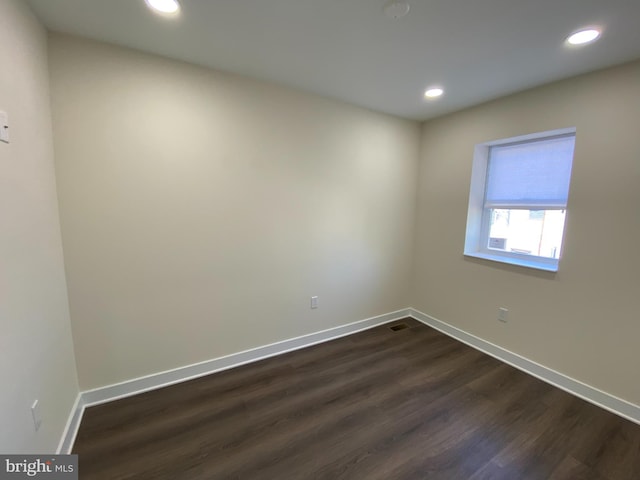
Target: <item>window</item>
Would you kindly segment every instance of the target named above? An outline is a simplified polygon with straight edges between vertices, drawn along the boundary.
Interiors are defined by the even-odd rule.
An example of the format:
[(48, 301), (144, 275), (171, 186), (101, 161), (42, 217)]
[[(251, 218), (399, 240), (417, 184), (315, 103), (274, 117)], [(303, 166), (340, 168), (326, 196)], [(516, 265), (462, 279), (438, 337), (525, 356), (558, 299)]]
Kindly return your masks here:
[(561, 253), (575, 139), (575, 129), (564, 129), (491, 142), (476, 146), (472, 174), (464, 255), (556, 272)]

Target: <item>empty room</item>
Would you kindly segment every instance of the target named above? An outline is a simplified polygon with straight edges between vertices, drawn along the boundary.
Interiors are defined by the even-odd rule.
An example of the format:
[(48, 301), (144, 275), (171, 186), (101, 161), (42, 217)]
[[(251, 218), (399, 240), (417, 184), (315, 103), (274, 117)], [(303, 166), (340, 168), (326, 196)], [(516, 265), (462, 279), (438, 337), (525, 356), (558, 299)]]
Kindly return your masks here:
[(0, 0), (0, 429), (0, 478), (136, 479), (633, 480), (640, 478), (640, 103), (640, 2), (617, 0), (485, 0)]

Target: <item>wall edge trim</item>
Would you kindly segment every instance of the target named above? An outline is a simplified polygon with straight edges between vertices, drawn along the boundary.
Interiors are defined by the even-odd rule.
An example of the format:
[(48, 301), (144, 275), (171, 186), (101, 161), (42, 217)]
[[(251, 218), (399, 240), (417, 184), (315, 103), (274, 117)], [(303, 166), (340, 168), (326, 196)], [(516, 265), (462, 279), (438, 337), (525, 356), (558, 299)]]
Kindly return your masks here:
[(70, 413), (56, 452), (58, 454), (70, 454), (76, 438), (84, 412), (85, 407), (82, 392), (79, 392), (76, 398)]
[(93, 389), (79, 393), (72, 408), (57, 450), (58, 454), (68, 454), (72, 450), (84, 412), (85, 408), (102, 404), (195, 379), (204, 376), (333, 340), (408, 317), (412, 318), (480, 351), (558, 388), (634, 423), (640, 424), (640, 406), (619, 398), (501, 347), (413, 308), (407, 308), (320, 331), (197, 363)]
[(409, 317), (411, 308), (404, 308), (396, 311), (316, 332), (296, 337), (193, 364), (97, 388), (82, 392), (83, 407), (87, 407), (101, 404), (205, 376), (214, 373), (307, 347), (349, 335), (403, 318)]
[(622, 399), (554, 370), (478, 337), (411, 307), (411, 317), (455, 339), (541, 380), (610, 412), (635, 423), (640, 425), (640, 406)]
[(89, 390), (80, 392), (76, 399), (57, 449), (58, 454), (67, 454), (71, 452), (86, 408), (102, 404), (195, 379), (204, 376), (258, 361), (336, 339), (353, 334), (410, 316), (411, 308), (405, 308), (396, 311), (312, 333), (197, 363)]

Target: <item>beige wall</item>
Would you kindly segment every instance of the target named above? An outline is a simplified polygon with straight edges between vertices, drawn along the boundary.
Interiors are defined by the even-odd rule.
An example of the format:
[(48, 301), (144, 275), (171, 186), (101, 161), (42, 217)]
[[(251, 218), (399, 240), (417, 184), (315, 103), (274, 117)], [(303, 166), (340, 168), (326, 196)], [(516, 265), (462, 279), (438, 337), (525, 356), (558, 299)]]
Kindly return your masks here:
[[(637, 404), (640, 400), (638, 341), (640, 337), (640, 130), (640, 63), (637, 62), (528, 91), (426, 123), (423, 128), (417, 227), (413, 306), (421, 311), (590, 385)], [(483, 261), (463, 258), (467, 206), (474, 145), (491, 140), (572, 126), (577, 127), (577, 139), (565, 234), (564, 255), (556, 275)], [(509, 322), (505, 325), (496, 320), (499, 305), (509, 308)]]
[[(55, 34), (50, 37), (50, 49), (57, 172), (72, 317), (81, 385), (84, 390), (201, 361), (399, 309), (411, 305), (428, 314), (609, 393), (640, 405), (640, 387), (636, 381), (640, 256), (633, 254), (640, 243), (639, 187), (640, 63), (630, 64), (528, 91), (426, 123), (423, 127), (417, 214), (414, 209), (420, 131), (416, 124), (282, 88), (112, 46)], [(577, 127), (577, 140), (563, 257), (557, 275), (462, 257), (473, 146), (480, 142), (571, 126)], [(506, 325), (496, 321), (498, 306), (508, 307), (511, 317)], [(320, 309), (309, 310), (309, 296), (320, 296)]]
[[(293, 91), (146, 54), (66, 36), (51, 35), (50, 48), (57, 176), (72, 318), (80, 382), (84, 390), (209, 359), (408, 307), (420, 128), (418, 124)], [(309, 310), (310, 296), (319, 295), (320, 309)]]
[[(11, 144), (0, 143), (0, 366), (0, 453), (55, 453), (78, 390), (71, 335), (56, 196), (47, 59), (47, 34), (21, 0), (1, 0), (0, 9), (0, 109), (9, 115)], [(32, 401), (40, 400), (43, 422), (39, 432), (35, 432), (30, 409)]]

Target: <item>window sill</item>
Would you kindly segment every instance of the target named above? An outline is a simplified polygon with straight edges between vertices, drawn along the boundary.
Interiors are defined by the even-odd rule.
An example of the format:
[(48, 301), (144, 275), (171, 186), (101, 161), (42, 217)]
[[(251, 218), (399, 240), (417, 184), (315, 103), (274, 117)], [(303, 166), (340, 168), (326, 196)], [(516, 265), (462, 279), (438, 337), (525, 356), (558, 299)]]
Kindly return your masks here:
[(505, 256), (486, 253), (476, 252), (469, 253), (465, 252), (465, 256), (503, 263), (533, 269), (551, 272), (558, 272), (558, 264), (542, 262), (531, 259), (509, 257)]

